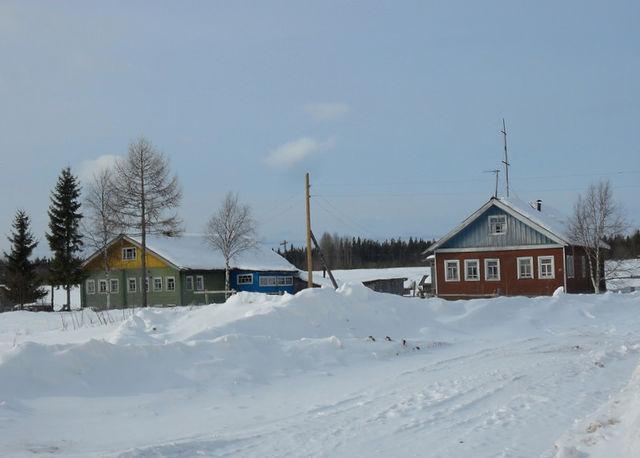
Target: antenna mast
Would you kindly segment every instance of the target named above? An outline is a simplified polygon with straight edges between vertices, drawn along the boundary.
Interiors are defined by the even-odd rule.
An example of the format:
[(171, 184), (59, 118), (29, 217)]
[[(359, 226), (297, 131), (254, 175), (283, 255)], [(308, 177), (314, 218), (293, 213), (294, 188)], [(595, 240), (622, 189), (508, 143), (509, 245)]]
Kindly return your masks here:
[(491, 173), (495, 174), (495, 188), (494, 197), (498, 198), (498, 192), (499, 174), (500, 170), (499, 169), (495, 169), (493, 170), (487, 170), (483, 172), (487, 173)]
[(504, 159), (502, 162), (505, 167), (506, 189), (506, 196), (509, 197), (509, 189), (510, 191), (509, 182), (509, 167), (510, 165), (508, 159), (507, 139), (507, 135), (505, 119), (503, 118), (502, 122), (503, 124), (503, 128), (501, 132), (503, 134), (504, 144)]

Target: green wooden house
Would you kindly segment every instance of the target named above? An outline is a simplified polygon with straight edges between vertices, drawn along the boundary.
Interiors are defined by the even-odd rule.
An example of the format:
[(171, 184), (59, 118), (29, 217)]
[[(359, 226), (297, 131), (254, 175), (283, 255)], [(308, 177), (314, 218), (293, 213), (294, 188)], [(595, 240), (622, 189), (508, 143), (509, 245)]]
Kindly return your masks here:
[[(145, 282), (141, 270), (141, 243), (139, 238), (120, 234), (109, 244), (106, 251), (100, 250), (90, 255), (82, 265), (86, 276), (81, 291), (81, 306), (98, 309), (134, 307), (142, 305), (142, 288), (147, 288), (149, 306), (199, 305), (224, 301), (224, 260), (222, 255), (212, 249), (202, 235), (185, 235), (177, 237), (147, 236), (147, 277)], [(267, 248), (260, 246), (244, 253), (232, 261), (231, 284), (234, 290), (258, 291), (257, 286), (262, 286), (262, 279), (269, 279), (262, 290), (273, 295), (292, 291), (293, 278), (298, 274), (297, 269), (278, 254)]]

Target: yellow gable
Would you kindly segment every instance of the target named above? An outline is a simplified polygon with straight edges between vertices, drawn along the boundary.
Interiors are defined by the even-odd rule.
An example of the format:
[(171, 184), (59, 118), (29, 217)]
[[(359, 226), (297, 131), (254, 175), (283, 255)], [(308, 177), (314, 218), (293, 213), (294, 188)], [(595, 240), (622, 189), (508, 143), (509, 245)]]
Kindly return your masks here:
[[(108, 261), (110, 269), (142, 269), (141, 254), (142, 249), (121, 238), (110, 247), (108, 251)], [(170, 267), (167, 263), (147, 250), (146, 263), (148, 268), (155, 268)], [(103, 256), (99, 255), (88, 264), (85, 268), (87, 270), (104, 270)], [(125, 248), (130, 249), (127, 253), (131, 258), (131, 249), (135, 249), (134, 259), (125, 259)]]

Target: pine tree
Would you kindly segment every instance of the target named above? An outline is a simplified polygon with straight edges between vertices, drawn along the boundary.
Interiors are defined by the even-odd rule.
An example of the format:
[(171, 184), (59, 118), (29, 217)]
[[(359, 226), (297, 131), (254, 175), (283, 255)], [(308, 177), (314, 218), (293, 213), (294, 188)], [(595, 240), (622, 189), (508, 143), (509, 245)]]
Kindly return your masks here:
[(37, 246), (37, 242), (30, 230), (30, 221), (28, 216), (23, 210), (19, 210), (16, 215), (13, 225), (13, 233), (7, 238), (11, 243), (11, 250), (9, 254), (3, 253), (7, 259), (6, 268), (6, 285), (9, 289), (7, 295), (11, 301), (22, 306), (26, 304), (34, 302), (38, 299), (46, 295), (46, 291), (40, 289), (40, 282), (36, 273), (36, 266), (30, 259), (34, 248)]
[(70, 292), (71, 286), (81, 283), (82, 279), (81, 259), (79, 255), (83, 244), (79, 228), (82, 215), (79, 211), (81, 205), (80, 200), (80, 188), (76, 178), (68, 167), (62, 170), (51, 196), (51, 202), (48, 213), (50, 219), (49, 226), (49, 233), (45, 234), (54, 257), (51, 261), (51, 280), (54, 285), (61, 285), (65, 288), (67, 295), (65, 308), (70, 311)]

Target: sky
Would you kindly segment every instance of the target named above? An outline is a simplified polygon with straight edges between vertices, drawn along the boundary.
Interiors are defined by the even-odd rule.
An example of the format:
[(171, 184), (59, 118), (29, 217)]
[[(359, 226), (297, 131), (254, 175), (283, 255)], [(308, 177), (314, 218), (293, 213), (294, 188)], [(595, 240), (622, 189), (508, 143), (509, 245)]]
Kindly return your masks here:
[[(322, 1), (204, 2), (119, 1), (0, 2), (0, 172), (0, 234), (8, 234), (17, 208), (26, 209), (44, 250), (49, 195), (62, 168), (68, 166), (86, 183), (96, 170), (126, 153), (129, 142), (143, 135), (168, 157), (184, 191), (180, 214), (187, 232), (200, 232), (228, 190), (252, 207), (262, 240), (273, 248), (284, 240), (302, 245), (304, 237), (304, 172), (311, 172), (313, 230), (375, 238), (440, 237), (484, 203), (494, 192), (494, 176), (486, 171), (502, 167), (502, 118), (507, 122), (511, 192), (523, 200), (539, 199), (567, 213), (588, 184), (608, 178), (633, 227), (640, 227), (640, 32), (640, 3), (632, 1), (466, 1)], [(0, 249), (8, 250), (6, 238), (0, 236)]]

